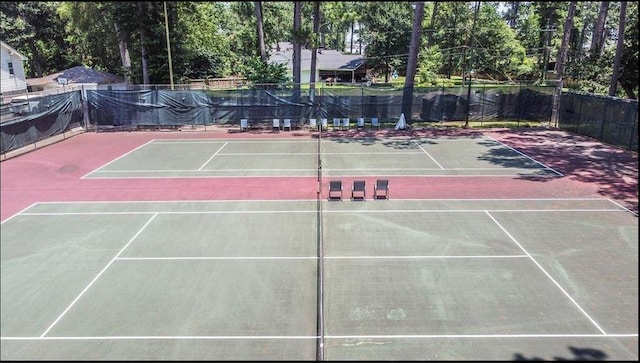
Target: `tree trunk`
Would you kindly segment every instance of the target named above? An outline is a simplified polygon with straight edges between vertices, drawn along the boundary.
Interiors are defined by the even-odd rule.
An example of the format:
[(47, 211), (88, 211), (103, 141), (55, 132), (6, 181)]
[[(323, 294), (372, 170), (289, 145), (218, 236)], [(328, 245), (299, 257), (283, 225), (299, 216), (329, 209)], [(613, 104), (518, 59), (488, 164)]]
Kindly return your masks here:
[(562, 43), (557, 55), (556, 60), (556, 67), (557, 79), (562, 79), (563, 77), (564, 68), (567, 56), (570, 37), (572, 31), (573, 25), (573, 20), (575, 12), (576, 5), (576, 1), (571, 1), (569, 7), (568, 14), (564, 26)]
[(254, 3), (255, 13), (257, 21), (257, 27), (258, 45), (261, 59), (264, 63), (268, 62), (265, 43), (264, 38), (263, 22), (262, 11), (262, 1), (255, 1)]
[(609, 96), (616, 96), (617, 90), (617, 85), (619, 77), (619, 73), (622, 55), (624, 48), (625, 19), (626, 15), (626, 11), (627, 1), (621, 2), (620, 15), (617, 46), (615, 56), (609, 91)]
[(519, 9), (520, 1), (514, 1), (512, 2), (511, 3), (511, 11), (510, 16), (508, 21), (509, 23), (510, 28), (515, 29), (516, 29), (517, 25), (517, 18)]
[(131, 84), (131, 62), (129, 53), (128, 48), (128, 44), (126, 40), (126, 37), (123, 33), (117, 21), (114, 24), (115, 29), (118, 41), (122, 65), (124, 72), (125, 83), (127, 86)]
[[(141, 57), (142, 73), (143, 79), (142, 83), (146, 85), (151, 83), (150, 82), (148, 67), (147, 51), (146, 46), (146, 39), (147, 39), (145, 26), (143, 23), (140, 27), (140, 45)], [(144, 9), (145, 2), (138, 1), (137, 5), (138, 7), (138, 15), (139, 19), (144, 19), (146, 16)]]
[(354, 27), (354, 23), (352, 19), (350, 26), (351, 25), (350, 42), (350, 54), (353, 54), (353, 43), (354, 33), (353, 35)]
[[(578, 42), (578, 44), (585, 44), (585, 41), (587, 34), (588, 29), (593, 20), (591, 17), (585, 17), (587, 18), (583, 19), (583, 23), (582, 28), (580, 32), (580, 38)], [(581, 60), (585, 58), (584, 53), (580, 51), (578, 56)]]
[(297, 85), (296, 88), (299, 88), (301, 81), (301, 46), (300, 37), (299, 33), (301, 29), (301, 12), (302, 2), (296, 1), (294, 5), (293, 38), (293, 82)]
[[(475, 28), (480, 7), (481, 6), (480, 1), (477, 1), (475, 5), (474, 14), (471, 30), (471, 34), (468, 46), (469, 49), (473, 49), (473, 41), (475, 32)], [(467, 90), (467, 103), (466, 110), (465, 123), (464, 128), (468, 127), (469, 122), (469, 118), (471, 103), (471, 73), (469, 73), (469, 82)], [(466, 57), (466, 53), (467, 49), (465, 46), (465, 69), (463, 69), (463, 85), (465, 78), (465, 72), (467, 67), (473, 63), (469, 62), (467, 63)]]
[(602, 1), (599, 9), (598, 16), (594, 30), (592, 36), (592, 40), (590, 48), (590, 53), (592, 58), (596, 58), (600, 56), (604, 48), (604, 38), (605, 40), (604, 31), (605, 25), (610, 1)]
[(406, 74), (405, 84), (403, 92), (402, 113), (404, 113), (406, 122), (411, 124), (414, 83), (415, 76), (417, 65), (417, 60), (420, 48), (420, 36), (422, 32), (422, 22), (424, 15), (424, 1), (420, 1), (415, 4), (413, 24), (412, 35), (410, 44), (409, 55)]
[(317, 55), (318, 39), (317, 37), (319, 29), (320, 17), (320, 1), (314, 1), (313, 6), (313, 28), (314, 40), (312, 43), (311, 53), (310, 78), (310, 94), (313, 100), (315, 95), (316, 69), (317, 59)]

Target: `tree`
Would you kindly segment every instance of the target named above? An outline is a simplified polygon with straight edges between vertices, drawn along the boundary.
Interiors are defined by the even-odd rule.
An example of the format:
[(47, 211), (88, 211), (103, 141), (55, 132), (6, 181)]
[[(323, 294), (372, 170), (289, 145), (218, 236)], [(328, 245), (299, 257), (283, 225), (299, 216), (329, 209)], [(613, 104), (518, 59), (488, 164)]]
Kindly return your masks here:
[(302, 4), (299, 0), (294, 3), (294, 9), (293, 34), (292, 40), (293, 46), (293, 81), (297, 88), (299, 89), (301, 81), (301, 41), (302, 43), (301, 34), (301, 16), (302, 18), (301, 10)]
[(313, 101), (315, 97), (316, 70), (317, 66), (317, 59), (318, 35), (320, 20), (320, 1), (313, 1), (313, 18), (311, 46), (311, 53), (310, 76), (310, 95)]
[(602, 1), (600, 4), (600, 8), (597, 19), (595, 27), (593, 31), (591, 44), (590, 49), (591, 57), (595, 58), (599, 57), (602, 53), (604, 47), (605, 33), (605, 25), (610, 1)]
[(562, 43), (557, 55), (556, 60), (556, 71), (558, 79), (562, 79), (564, 70), (565, 63), (567, 56), (567, 51), (570, 37), (573, 26), (573, 19), (575, 11), (576, 5), (576, 1), (571, 1), (569, 7), (568, 15), (567, 15), (563, 31)]
[(508, 21), (510, 28), (514, 29), (517, 27), (518, 21), (518, 14), (520, 6), (521, 1), (511, 1), (510, 0), (508, 9), (506, 14), (505, 15)]
[(609, 91), (609, 96), (615, 96), (617, 92), (617, 85), (619, 77), (619, 72), (623, 50), (624, 42), (625, 23), (626, 17), (626, 10), (627, 2), (623, 1), (621, 4), (619, 25), (618, 32), (618, 38), (613, 69), (611, 77), (611, 81)]
[(131, 58), (130, 60), (128, 41), (127, 37), (117, 20), (114, 20), (114, 27), (116, 35), (118, 39), (118, 45), (120, 52), (122, 67), (126, 85), (131, 85)]
[[(140, 51), (141, 55), (142, 77), (142, 84), (149, 84), (150, 82), (148, 66), (148, 62), (146, 46), (147, 32), (148, 32), (145, 25), (143, 20), (139, 31), (140, 37)], [(139, 1), (137, 2), (138, 10), (138, 15), (139, 19), (146, 19), (145, 2)]]
[(0, 16), (2, 23), (0, 30), (0, 38), (27, 57), (28, 61), (25, 65), (25, 73), (27, 77), (41, 77), (82, 63), (77, 54), (65, 38), (65, 23), (57, 14), (59, 2), (11, 1), (1, 1), (0, 6)]
[(257, 25), (257, 31), (258, 45), (261, 58), (263, 62), (267, 63), (267, 57), (264, 39), (263, 21), (262, 16), (262, 1), (254, 1), (255, 12)]
[(427, 33), (427, 41), (426, 46), (427, 50), (432, 44), (433, 35), (435, 22), (436, 17), (437, 17), (439, 1), (434, 1), (433, 9), (432, 11), (430, 23)]
[(424, 1), (418, 1), (415, 5), (413, 20), (413, 27), (409, 52), (409, 56), (407, 64), (405, 83), (403, 90), (402, 112), (408, 120), (411, 124), (413, 99), (414, 81), (416, 72), (418, 55), (420, 47), (420, 43), (422, 30), (422, 23), (424, 15)]
[(411, 39), (404, 34), (411, 34), (412, 23), (410, 14), (412, 9), (409, 3), (403, 2), (370, 2), (366, 4), (366, 11), (362, 11), (362, 21), (367, 31), (362, 36), (363, 41), (368, 45), (365, 49), (365, 53), (367, 61), (367, 66), (371, 68), (376, 72), (384, 74), (385, 82), (389, 82), (389, 77), (392, 70), (402, 69), (406, 65), (407, 55), (407, 51)]
[(626, 28), (624, 38), (625, 45), (621, 61), (621, 69), (619, 75), (619, 82), (627, 97), (631, 99), (638, 99), (638, 83), (639, 85), (638, 71), (639, 59), (638, 40), (639, 36), (638, 31), (638, 2), (628, 2), (626, 10), (627, 18)]

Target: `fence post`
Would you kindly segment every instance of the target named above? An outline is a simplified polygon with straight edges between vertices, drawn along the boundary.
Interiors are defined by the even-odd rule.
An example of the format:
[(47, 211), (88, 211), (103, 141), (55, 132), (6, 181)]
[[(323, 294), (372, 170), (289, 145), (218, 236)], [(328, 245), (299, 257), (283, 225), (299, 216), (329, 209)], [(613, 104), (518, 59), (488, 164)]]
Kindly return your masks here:
[(559, 79), (555, 81), (555, 86), (553, 94), (552, 105), (552, 109), (551, 122), (553, 123), (554, 127), (558, 127), (559, 122), (558, 117), (559, 106), (560, 100), (560, 96), (562, 91), (563, 83), (563, 79)]
[(484, 125), (483, 124), (484, 116), (484, 105), (486, 98), (486, 84), (483, 84), (482, 89), (481, 108), (480, 126)]
[(365, 86), (361, 84), (361, 112), (360, 117), (364, 117), (364, 88)]

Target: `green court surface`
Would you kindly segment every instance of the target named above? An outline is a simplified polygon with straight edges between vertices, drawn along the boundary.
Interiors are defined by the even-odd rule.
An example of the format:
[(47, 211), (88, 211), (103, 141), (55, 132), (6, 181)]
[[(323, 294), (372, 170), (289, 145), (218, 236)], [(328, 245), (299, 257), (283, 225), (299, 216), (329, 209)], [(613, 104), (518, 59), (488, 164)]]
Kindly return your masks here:
[[(320, 148), (324, 176), (330, 177), (343, 176), (456, 176), (557, 176), (561, 174), (539, 162), (489, 137), (385, 138), (330, 137), (321, 139)], [(317, 174), (318, 140), (308, 140), (204, 139), (200, 140), (159, 139), (153, 140), (93, 171), (83, 178), (146, 178), (191, 177), (257, 176), (313, 176)]]
[[(311, 360), (406, 360), (490, 360), (547, 359), (638, 360), (638, 217), (608, 199), (368, 200), (364, 202), (344, 200), (97, 202), (36, 203), (2, 223), (1, 359), (10, 360)], [(123, 158), (109, 165), (114, 171), (140, 167), (135, 159)], [(159, 153), (146, 147), (181, 147), (152, 143), (135, 152)], [(188, 166), (198, 170), (206, 159)], [(287, 143), (274, 147), (286, 153)], [(340, 155), (340, 142), (332, 150)]]

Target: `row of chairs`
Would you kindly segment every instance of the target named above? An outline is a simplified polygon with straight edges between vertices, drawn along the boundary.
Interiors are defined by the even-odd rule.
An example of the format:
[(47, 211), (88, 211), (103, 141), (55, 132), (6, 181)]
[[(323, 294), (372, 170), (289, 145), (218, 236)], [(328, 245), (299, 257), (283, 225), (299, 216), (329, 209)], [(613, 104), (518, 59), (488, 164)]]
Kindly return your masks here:
[[(333, 118), (333, 131), (338, 129), (343, 130), (349, 130), (351, 126), (351, 118)], [(365, 129), (365, 118), (359, 117), (356, 121), (356, 127), (359, 129)], [(373, 117), (370, 124), (371, 128), (375, 128), (379, 129), (380, 125), (379, 121), (377, 117)], [(320, 124), (323, 130), (328, 130), (328, 120), (329, 119), (325, 118), (320, 119)], [(318, 129), (317, 120), (313, 118), (309, 120), (309, 124), (312, 129)]]
[[(374, 186), (373, 199), (389, 199), (389, 181), (386, 179), (377, 179)], [(363, 180), (354, 180), (351, 190), (351, 200), (359, 200), (366, 201), (366, 182)], [(329, 184), (329, 191), (328, 200), (342, 200), (343, 196), (342, 180), (331, 180)]]
[[(272, 121), (272, 125), (273, 131), (285, 130), (291, 131), (292, 127), (292, 123), (291, 119), (283, 119), (283, 122), (281, 126), (280, 119), (278, 119), (274, 118)], [(249, 120), (244, 118), (240, 120), (240, 125), (241, 131), (247, 131), (249, 128), (248, 121)]]
[[(292, 127), (292, 123), (291, 119), (284, 119), (281, 126), (280, 119), (274, 118), (272, 121), (272, 131), (287, 130), (291, 131)], [(333, 130), (349, 130), (351, 126), (351, 122), (350, 118), (333, 118)], [(247, 131), (249, 127), (248, 119), (244, 118), (240, 120), (240, 131)], [(357, 129), (365, 129), (365, 118), (357, 118), (356, 125)], [(373, 117), (370, 124), (372, 129), (375, 128), (380, 129), (380, 124), (378, 118)], [(320, 124), (323, 130), (328, 130), (328, 119), (325, 118), (320, 119)], [(309, 126), (313, 129), (318, 129), (317, 119), (313, 118), (309, 120)]]

